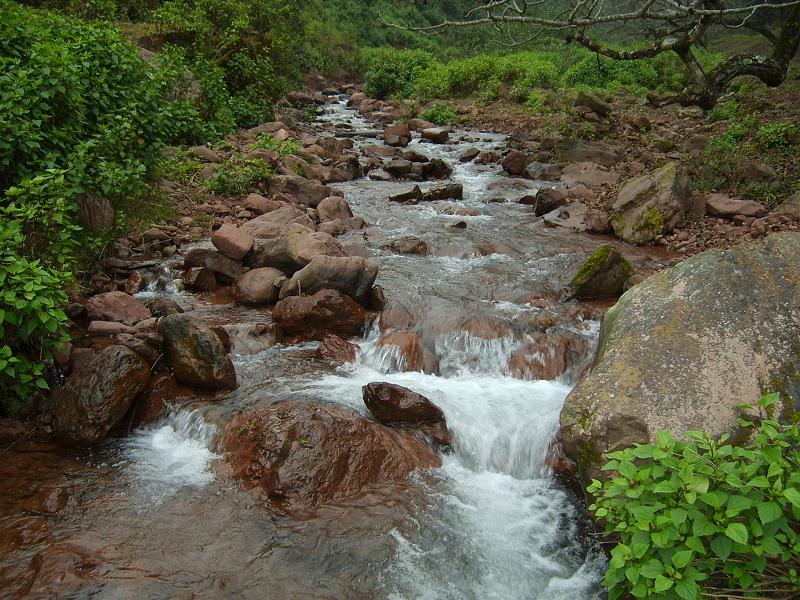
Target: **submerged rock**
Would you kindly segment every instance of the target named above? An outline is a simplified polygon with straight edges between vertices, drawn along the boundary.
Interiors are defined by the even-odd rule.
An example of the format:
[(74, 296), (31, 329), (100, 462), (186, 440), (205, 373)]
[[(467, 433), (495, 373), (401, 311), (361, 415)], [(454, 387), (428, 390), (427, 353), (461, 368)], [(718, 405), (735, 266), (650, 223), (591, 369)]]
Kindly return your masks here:
[(144, 360), (132, 350), (122, 345), (112, 345), (98, 353), (71, 376), (64, 387), (55, 391), (52, 397), (53, 428), (57, 438), (65, 443), (82, 446), (89, 446), (104, 438), (115, 424), (125, 415), (134, 399), (145, 389), (150, 379), (150, 369)]
[(274, 504), (288, 510), (311, 509), (323, 503), (344, 502), (356, 498), (367, 486), (386, 481), (403, 480), (416, 468), (437, 467), (442, 463), (434, 451), (421, 439), (411, 432), (392, 429), (339, 409), (310, 404), (281, 402), (268, 408), (243, 413), (229, 423), (224, 432), (222, 443), (234, 475), (248, 488), (259, 487)]
[(144, 304), (131, 296), (121, 291), (111, 291), (91, 297), (85, 305), (89, 320), (98, 321), (123, 322), (133, 324), (151, 317), (151, 313)]
[(166, 350), (172, 365), (176, 380), (183, 384), (204, 389), (232, 389), (236, 387), (236, 373), (225, 346), (217, 333), (204, 322), (188, 314), (175, 314), (163, 318), (158, 326), (163, 337)]
[(800, 295), (796, 292), (800, 275), (800, 233), (771, 234), (762, 242), (749, 242), (725, 251), (708, 251), (688, 259), (669, 270), (653, 275), (629, 290), (604, 316), (594, 368), (567, 397), (561, 415), (560, 433), (566, 454), (580, 466), (584, 478), (596, 477), (604, 453), (639, 442), (653, 441), (658, 430), (668, 430), (678, 435), (693, 429), (717, 434), (738, 432), (739, 403), (755, 403), (766, 390), (785, 393), (784, 417), (800, 409), (798, 379), (800, 364)]
[(582, 300), (598, 299), (618, 297), (622, 293), (624, 284), (632, 274), (632, 266), (614, 246), (608, 245), (603, 245), (594, 252), (585, 262), (570, 282), (570, 287), (575, 298)]
[(452, 432), (448, 429), (444, 413), (439, 407), (424, 396), (399, 385), (383, 382), (373, 382), (362, 387), (363, 401), (377, 421), (384, 424), (393, 425), (401, 424), (414, 426), (429, 436), (439, 445), (448, 446), (452, 443)]

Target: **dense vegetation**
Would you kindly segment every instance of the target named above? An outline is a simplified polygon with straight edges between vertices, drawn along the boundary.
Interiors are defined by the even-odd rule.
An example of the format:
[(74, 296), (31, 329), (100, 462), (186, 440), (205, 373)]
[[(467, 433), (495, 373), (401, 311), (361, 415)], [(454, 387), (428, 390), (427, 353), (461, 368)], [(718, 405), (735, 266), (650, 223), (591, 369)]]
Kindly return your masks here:
[(800, 589), (800, 436), (797, 425), (780, 424), (772, 416), (780, 397), (775, 393), (760, 400), (761, 417), (739, 420), (750, 438), (744, 443), (732, 445), (727, 434), (717, 439), (700, 432), (687, 432), (688, 441), (675, 440), (668, 432), (659, 432), (656, 444), (646, 444), (611, 453), (604, 469), (611, 477), (603, 483), (595, 480), (588, 490), (597, 498), (590, 509), (605, 525), (605, 533), (615, 542), (605, 580), (611, 600), (629, 595), (656, 600), (694, 600), (701, 597), (733, 597), (785, 598)]

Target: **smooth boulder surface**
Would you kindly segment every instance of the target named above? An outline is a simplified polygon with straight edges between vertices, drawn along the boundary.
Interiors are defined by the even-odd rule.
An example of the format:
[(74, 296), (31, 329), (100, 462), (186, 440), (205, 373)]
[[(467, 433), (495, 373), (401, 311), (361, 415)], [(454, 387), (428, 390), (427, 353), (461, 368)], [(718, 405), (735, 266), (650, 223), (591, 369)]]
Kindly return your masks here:
[(316, 255), (309, 264), (297, 272), (283, 285), (280, 295), (281, 299), (291, 296), (302, 295), (310, 295), (326, 289), (337, 290), (363, 303), (368, 297), (378, 272), (378, 265), (376, 261), (360, 257)]
[(389, 425), (403, 424), (417, 427), (432, 438), (438, 444), (446, 446), (452, 444), (452, 432), (448, 429), (444, 413), (439, 407), (424, 396), (402, 386), (384, 382), (373, 382), (362, 387), (362, 392), (364, 403), (378, 422)]
[(111, 291), (91, 297), (85, 304), (86, 312), (90, 320), (97, 321), (123, 322), (133, 324), (151, 317), (151, 313), (143, 303), (122, 291)]
[(234, 299), (241, 304), (270, 304), (277, 301), (281, 285), (286, 278), (282, 271), (271, 267), (253, 269), (245, 273), (236, 281), (232, 291)]
[(594, 368), (570, 393), (561, 412), (560, 435), (566, 454), (580, 466), (584, 479), (597, 476), (603, 453), (639, 442), (652, 441), (659, 430), (668, 430), (678, 435), (692, 429), (716, 434), (737, 433), (738, 404), (756, 402), (765, 391), (781, 391), (787, 400), (784, 415), (800, 408), (800, 376), (800, 290), (800, 233), (771, 234), (761, 242), (747, 242), (726, 251), (708, 251), (691, 258), (666, 271), (653, 275), (624, 294), (603, 320)]
[(353, 217), (352, 209), (344, 198), (337, 196), (331, 196), (321, 201), (317, 208), (320, 220), (321, 222), (337, 220), (346, 221)]
[(177, 381), (186, 385), (203, 389), (232, 389), (236, 387), (236, 372), (223, 342), (215, 331), (204, 322), (189, 314), (175, 314), (163, 318), (158, 325), (164, 340), (165, 347)]
[(279, 328), (278, 334), (286, 341), (311, 340), (321, 340), (329, 332), (346, 338), (361, 335), (369, 319), (369, 313), (357, 302), (337, 290), (322, 290), (311, 296), (293, 296), (280, 300), (273, 309), (272, 318)]
[(649, 244), (654, 242), (659, 235), (670, 232), (684, 222), (685, 215), (690, 207), (689, 180), (685, 169), (676, 163), (670, 162), (651, 173), (628, 181), (620, 190), (617, 199), (612, 208), (611, 223), (615, 233), (620, 239), (633, 244)]
[(268, 192), (273, 195), (284, 194), (296, 199), (300, 203), (311, 207), (315, 207), (324, 199), (335, 194), (333, 189), (317, 182), (308, 180), (303, 177), (296, 175), (278, 175), (270, 177), (267, 186)]
[(369, 485), (406, 479), (414, 469), (441, 466), (440, 458), (423, 440), (410, 432), (392, 429), (340, 409), (312, 404), (281, 402), (268, 408), (245, 412), (231, 421), (225, 429), (222, 444), (235, 478), (241, 480), (246, 488), (260, 488), (274, 505), (285, 510), (311, 509), (321, 504), (334, 502), (341, 503), (355, 498)]
[(146, 388), (150, 378), (150, 369), (146, 362), (134, 351), (122, 345), (114, 345), (103, 349), (71, 376), (64, 387), (55, 391), (53, 395), (53, 428), (58, 439), (65, 443), (82, 446), (89, 446), (104, 438), (114, 425), (124, 416), (134, 399)]
[(262, 239), (273, 238), (285, 235), (290, 225), (295, 222), (313, 230), (314, 224), (305, 211), (294, 205), (287, 204), (279, 208), (266, 213), (243, 224), (240, 228), (250, 234), (257, 239)]
[(767, 214), (768, 210), (764, 205), (758, 202), (739, 199), (728, 196), (724, 194), (715, 193), (707, 195), (706, 204), (708, 213), (715, 216), (726, 217), (732, 217), (740, 215), (757, 218), (762, 217)]
[(608, 245), (603, 245), (594, 252), (585, 262), (570, 282), (570, 287), (575, 298), (582, 300), (598, 299), (618, 297), (622, 293), (624, 284), (632, 274), (632, 266), (614, 246)]
[(289, 261), (293, 266), (294, 270), (301, 269), (310, 263), (316, 257), (321, 255), (343, 257), (347, 254), (337, 240), (329, 234), (312, 230), (299, 224), (291, 224), (288, 229), (286, 236), (286, 249)]
[(225, 223), (211, 237), (212, 244), (224, 255), (229, 258), (235, 260), (242, 260), (252, 248), (255, 240), (251, 234), (230, 223)]

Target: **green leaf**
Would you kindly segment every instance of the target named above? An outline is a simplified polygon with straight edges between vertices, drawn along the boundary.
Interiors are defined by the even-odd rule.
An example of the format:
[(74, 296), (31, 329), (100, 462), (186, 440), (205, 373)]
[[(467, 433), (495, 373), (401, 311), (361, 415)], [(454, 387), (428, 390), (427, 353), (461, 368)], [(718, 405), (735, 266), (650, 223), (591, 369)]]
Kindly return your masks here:
[(672, 436), (669, 431), (660, 431), (656, 433), (656, 442), (658, 447), (662, 449), (667, 449), (671, 447), (672, 441)]
[(724, 533), (727, 536), (734, 541), (743, 545), (747, 543), (748, 539), (748, 534), (746, 526), (740, 523), (730, 523)]
[(783, 496), (796, 508), (800, 509), (800, 491), (793, 487), (787, 487), (783, 492)]
[(672, 562), (676, 569), (682, 569), (688, 565), (691, 561), (694, 554), (692, 550), (682, 550), (675, 553), (672, 557)]
[(727, 502), (728, 511), (732, 511), (733, 513), (737, 514), (752, 507), (753, 501), (748, 498), (744, 496), (734, 495), (730, 495)]
[(731, 552), (733, 547), (733, 542), (725, 536), (717, 536), (710, 544), (711, 548), (714, 552), (721, 560), (726, 561)]
[(768, 524), (780, 518), (783, 514), (783, 510), (779, 504), (769, 501), (758, 503), (756, 507), (758, 512), (759, 518), (764, 525)]
[(661, 563), (657, 559), (653, 558), (645, 563), (642, 567), (640, 571), (641, 576), (645, 577), (649, 579), (654, 579), (658, 576), (663, 573), (663, 567)]
[(684, 578), (677, 581), (675, 585), (675, 592), (682, 600), (697, 600), (699, 597), (699, 588), (696, 582), (691, 579)]
[(656, 592), (663, 592), (669, 590), (674, 584), (673, 580), (663, 576), (664, 575), (659, 575), (655, 581), (654, 588)]

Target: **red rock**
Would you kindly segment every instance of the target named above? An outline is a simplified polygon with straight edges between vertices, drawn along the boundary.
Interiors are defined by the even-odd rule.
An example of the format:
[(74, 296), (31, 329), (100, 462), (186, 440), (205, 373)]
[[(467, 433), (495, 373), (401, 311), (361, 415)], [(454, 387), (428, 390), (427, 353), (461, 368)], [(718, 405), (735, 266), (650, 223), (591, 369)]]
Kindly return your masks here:
[(142, 303), (126, 293), (119, 291), (112, 291), (94, 296), (87, 301), (85, 305), (89, 319), (95, 321), (102, 321), (123, 322), (132, 324), (151, 317), (151, 313)]
[(255, 240), (251, 234), (243, 230), (232, 224), (224, 224), (212, 235), (211, 240), (212, 244), (224, 255), (234, 260), (242, 260), (252, 248)]
[(55, 543), (36, 554), (31, 563), (34, 576), (29, 586), (22, 595), (31, 598), (66, 598), (89, 597), (98, 589), (99, 581), (92, 571), (102, 564), (102, 560), (90, 548), (72, 543)]
[(419, 238), (412, 236), (407, 236), (398, 238), (382, 246), (381, 248), (397, 254), (418, 255), (424, 256), (428, 254), (428, 248), (426, 242)]
[(511, 175), (521, 175), (523, 174), (528, 163), (528, 159), (526, 154), (520, 151), (511, 149), (500, 163), (504, 170)]
[(767, 214), (767, 208), (762, 204), (758, 202), (739, 199), (730, 197), (724, 194), (714, 193), (707, 196), (707, 209), (708, 213), (715, 216), (728, 217), (733, 217), (736, 215), (740, 215), (757, 218)]
[(433, 128), (429, 128), (422, 130), (422, 138), (437, 144), (442, 144), (447, 143), (451, 129), (448, 127), (435, 127)]
[(270, 267), (263, 267), (250, 270), (242, 275), (236, 282), (232, 291), (234, 299), (241, 304), (270, 304), (277, 301), (281, 285), (286, 278), (280, 270)]
[(411, 133), (409, 127), (406, 125), (394, 125), (385, 127), (383, 132), (384, 142), (387, 146), (402, 147), (407, 146), (411, 140)]
[(399, 331), (390, 331), (381, 335), (378, 344), (383, 347), (388, 346), (396, 346), (404, 360), (403, 370), (408, 371), (417, 371), (429, 373), (435, 373), (438, 369), (437, 361), (434, 355), (425, 348), (421, 339), (416, 333), (406, 330)]
[(278, 336), (290, 343), (301, 340), (322, 339), (329, 332), (345, 337), (360, 335), (369, 319), (369, 314), (358, 302), (336, 290), (324, 289), (309, 297), (299, 296), (290, 296), (278, 302), (273, 311), (272, 318), (278, 326)]
[(415, 426), (428, 435), (438, 444), (448, 447), (452, 442), (452, 433), (447, 427), (445, 416), (442, 410), (427, 398), (402, 386), (383, 382), (373, 382), (362, 387), (363, 400), (373, 416), (381, 423), (392, 425), (401, 424)]
[(185, 270), (182, 278), (183, 282), (188, 288), (200, 291), (213, 291), (219, 287), (213, 270), (205, 267), (193, 267)]
[(284, 203), (274, 200), (268, 199), (258, 194), (250, 193), (245, 200), (245, 208), (259, 215), (267, 213), (282, 207)]
[(337, 196), (334, 196), (323, 199), (317, 207), (320, 221), (330, 221), (338, 219), (342, 221), (348, 221), (353, 215), (351, 208), (344, 198)]
[(333, 334), (325, 334), (315, 354), (317, 358), (332, 366), (340, 366), (354, 361), (357, 353), (357, 346)]
[(142, 291), (147, 285), (143, 275), (138, 271), (133, 271), (129, 276), (125, 284), (125, 293), (131, 295)]
[(553, 380), (565, 373), (568, 368), (576, 364), (586, 353), (588, 349), (588, 343), (582, 336), (562, 330), (551, 334), (536, 332), (530, 335), (532, 340), (513, 353), (509, 360), (509, 370), (514, 377), (531, 380)]
[(69, 498), (69, 494), (66, 488), (43, 488), (37, 491), (35, 495), (26, 499), (23, 504), (23, 509), (28, 512), (50, 516), (62, 513), (66, 508)]
[(282, 402), (265, 409), (245, 412), (231, 421), (225, 429), (221, 443), (235, 478), (241, 480), (246, 488), (260, 488), (273, 504), (284, 510), (311, 509), (323, 503), (345, 502), (358, 496), (366, 486), (382, 482), (404, 480), (414, 469), (436, 467), (441, 464), (440, 459), (426, 443), (411, 432), (392, 429), (338, 409), (303, 403)]

